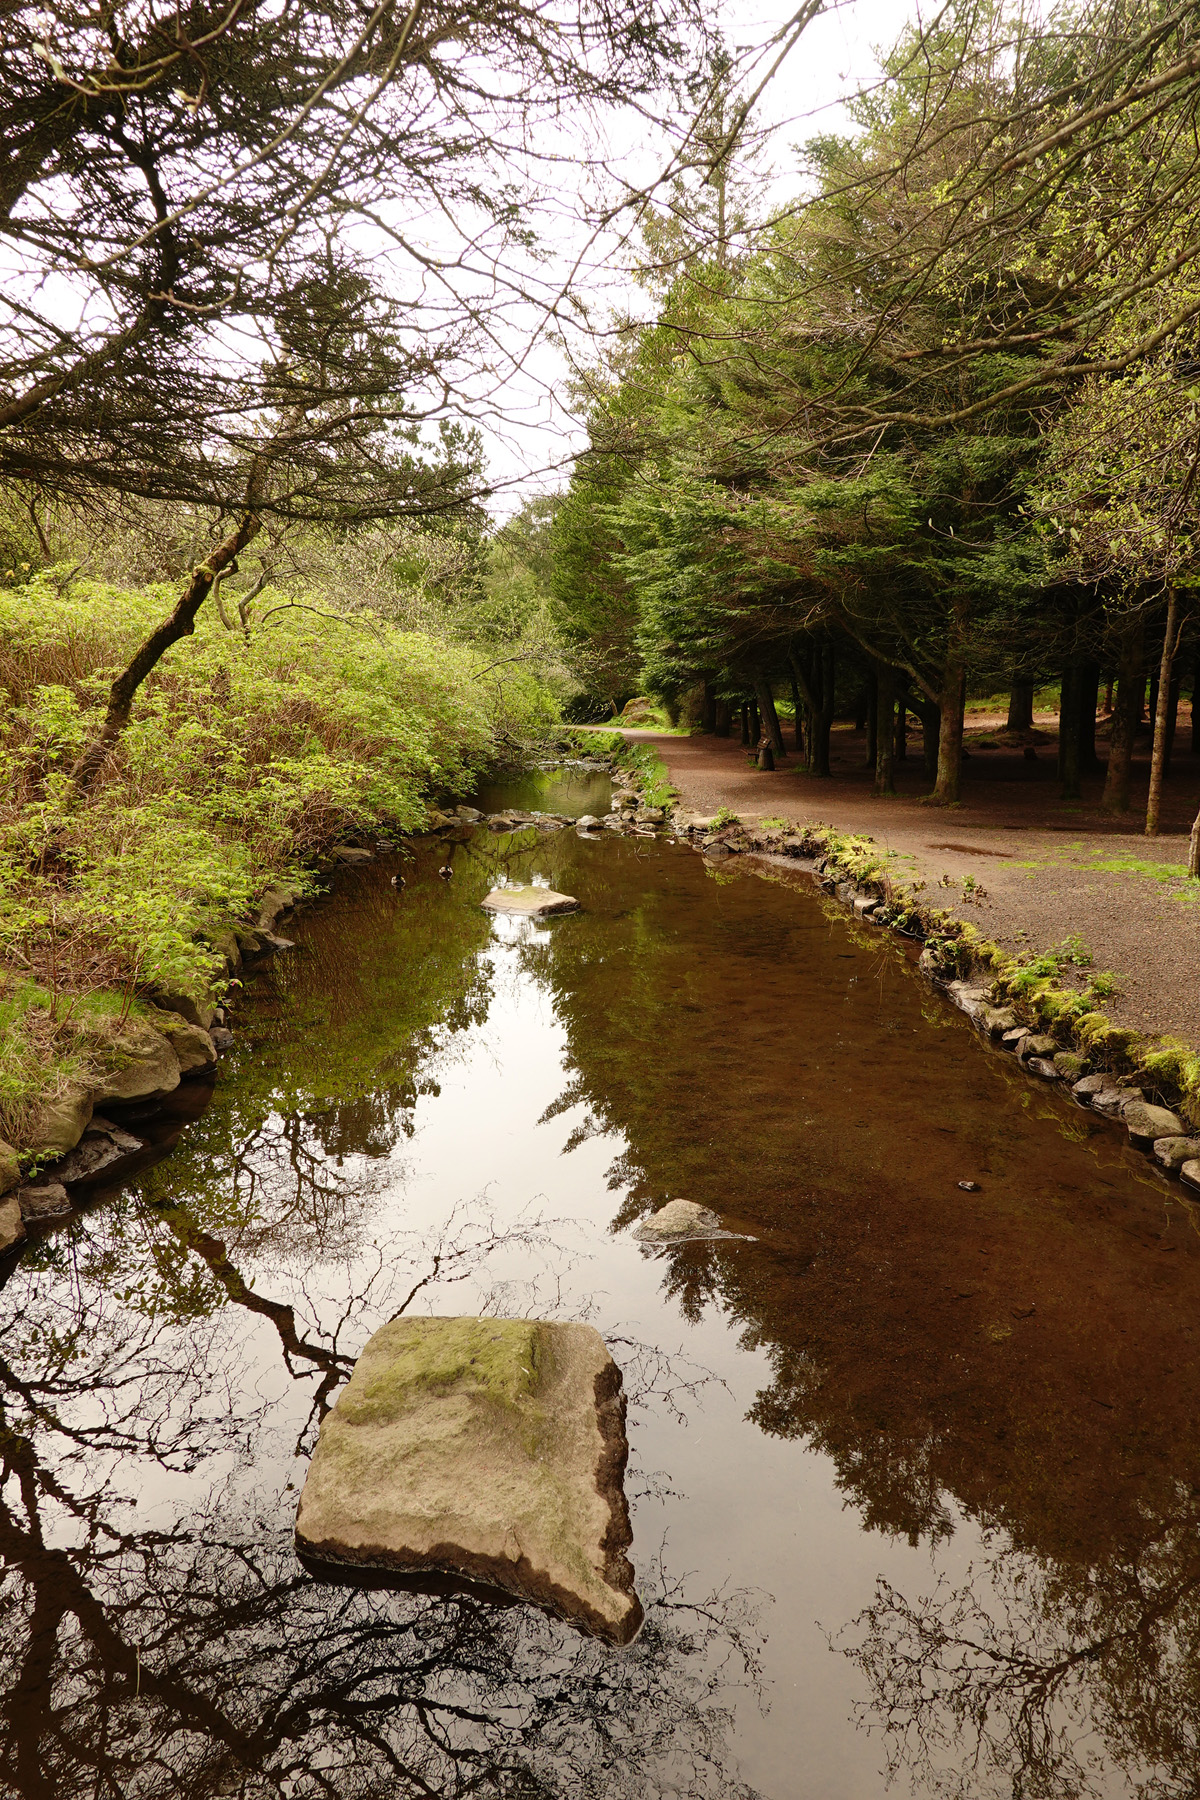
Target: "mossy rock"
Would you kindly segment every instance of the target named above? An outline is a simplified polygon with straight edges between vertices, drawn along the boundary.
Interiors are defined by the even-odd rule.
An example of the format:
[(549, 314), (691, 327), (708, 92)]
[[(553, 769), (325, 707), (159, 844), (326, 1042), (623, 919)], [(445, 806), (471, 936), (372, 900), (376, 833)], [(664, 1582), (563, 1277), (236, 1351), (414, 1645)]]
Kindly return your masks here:
[(636, 1633), (642, 1617), (625, 1551), (632, 1540), (622, 1482), (627, 1452), (620, 1374), (596, 1331), (584, 1325), (463, 1317), (395, 1320), (368, 1342), (340, 1399), (324, 1421), (297, 1515), (296, 1544), (310, 1563), (418, 1575), (434, 1572), (488, 1585), (556, 1611), (590, 1633), (624, 1644)]

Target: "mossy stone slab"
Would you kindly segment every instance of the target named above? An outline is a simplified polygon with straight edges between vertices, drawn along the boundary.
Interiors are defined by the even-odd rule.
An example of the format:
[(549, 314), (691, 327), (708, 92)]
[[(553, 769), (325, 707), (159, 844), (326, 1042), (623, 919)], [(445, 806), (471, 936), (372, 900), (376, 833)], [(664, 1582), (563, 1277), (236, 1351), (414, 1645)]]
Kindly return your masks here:
[(579, 910), (579, 900), (550, 889), (531, 885), (514, 885), (491, 890), (481, 903), (485, 910), (521, 917), (545, 917)]
[(414, 1574), (434, 1572), (486, 1584), (558, 1612), (589, 1632), (620, 1644), (632, 1640), (643, 1618), (626, 1552), (632, 1538), (623, 1486), (627, 1449), (621, 1376), (598, 1333), (589, 1326), (524, 1320), (459, 1317), (396, 1320), (381, 1328), (366, 1345), (339, 1400), (323, 1422), (297, 1513), (296, 1546), (312, 1563)]

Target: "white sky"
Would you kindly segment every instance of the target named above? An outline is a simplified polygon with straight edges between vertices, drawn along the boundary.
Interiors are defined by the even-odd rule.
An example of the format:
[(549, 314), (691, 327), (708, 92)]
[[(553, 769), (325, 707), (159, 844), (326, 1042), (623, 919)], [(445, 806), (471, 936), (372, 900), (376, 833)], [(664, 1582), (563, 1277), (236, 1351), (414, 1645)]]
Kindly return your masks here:
[[(836, 0), (807, 30), (762, 97), (756, 118), (773, 133), (764, 159), (775, 171), (769, 198), (780, 205), (797, 191), (793, 147), (818, 133), (846, 127), (843, 100), (878, 75), (877, 47), (888, 47), (920, 9), (916, 0)], [(518, 373), (508, 376), (494, 400), (504, 418), (485, 427), (491, 479), (501, 484), (489, 508), (497, 518), (508, 517), (526, 498), (564, 486), (569, 474), (569, 458), (585, 443), (585, 434), (565, 408), (566, 359), (553, 345), (539, 339)], [(600, 316), (622, 305), (644, 312), (646, 302), (621, 273), (621, 252), (615, 235), (586, 257), (578, 285)], [(747, 0), (724, 0), (719, 10), (729, 44), (735, 49), (764, 44), (790, 15)], [(551, 262), (543, 275), (561, 278), (584, 247), (585, 235), (573, 217), (579, 197), (563, 193), (553, 235)], [(641, 141), (615, 147), (622, 174), (643, 181), (660, 166), (661, 148)]]

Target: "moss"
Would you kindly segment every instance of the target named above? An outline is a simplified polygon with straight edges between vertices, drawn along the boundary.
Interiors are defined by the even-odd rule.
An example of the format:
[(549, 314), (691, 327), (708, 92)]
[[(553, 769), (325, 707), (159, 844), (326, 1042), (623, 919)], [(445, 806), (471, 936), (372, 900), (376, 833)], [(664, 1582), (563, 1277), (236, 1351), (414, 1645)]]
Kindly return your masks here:
[(900, 882), (872, 840), (821, 827), (806, 827), (801, 852), (823, 858), (823, 872), (835, 881), (850, 880), (882, 897), (881, 921), (925, 940), (934, 974), (944, 979), (988, 975), (994, 998), (1007, 1000), (1022, 1023), (1051, 1036), (1064, 1047), (1057, 1055), (1121, 1074), (1139, 1071), (1151, 1078), (1161, 1098), (1200, 1127), (1200, 1055), (1175, 1039), (1149, 1040), (1134, 1030), (1112, 1024), (1101, 1009), (1116, 988), (1115, 978), (1108, 971), (1092, 974), (1085, 987), (1069, 986), (1059, 979), (1064, 970), (1091, 968), (1092, 952), (1075, 935), (1041, 954), (1019, 957), (980, 934), (974, 925), (920, 899), (920, 884)]
[(509, 1410), (533, 1396), (544, 1372), (540, 1325), (527, 1320), (460, 1319), (398, 1319), (382, 1330), (361, 1359), (339, 1403), (339, 1414), (349, 1424), (382, 1425), (398, 1417), (413, 1400), (457, 1388), (474, 1392)]

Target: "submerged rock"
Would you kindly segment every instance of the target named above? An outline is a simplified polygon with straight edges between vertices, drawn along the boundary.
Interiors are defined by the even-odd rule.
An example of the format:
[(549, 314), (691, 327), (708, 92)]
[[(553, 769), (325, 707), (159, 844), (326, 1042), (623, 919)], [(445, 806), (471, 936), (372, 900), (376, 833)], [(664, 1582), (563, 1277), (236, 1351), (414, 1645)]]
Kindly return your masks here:
[(571, 912), (579, 909), (578, 899), (549, 889), (530, 885), (516, 885), (491, 890), (480, 904), (485, 910), (522, 917), (541, 917)]
[(682, 1199), (676, 1199), (669, 1202), (637, 1227), (633, 1235), (640, 1242), (655, 1244), (671, 1244), (688, 1241), (718, 1238), (732, 1238), (739, 1235), (725, 1231), (718, 1215), (710, 1209), (697, 1203)]
[(631, 1641), (643, 1619), (626, 1550), (632, 1539), (622, 1481), (627, 1454), (621, 1375), (597, 1332), (586, 1325), (464, 1317), (394, 1320), (371, 1337), (338, 1401), (323, 1423), (296, 1517), (296, 1548), (317, 1563), (413, 1574), (436, 1572), (489, 1585), (561, 1613), (585, 1630), (619, 1644)]

